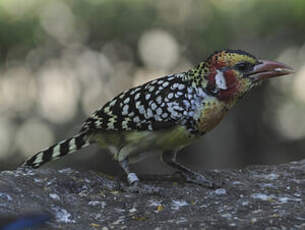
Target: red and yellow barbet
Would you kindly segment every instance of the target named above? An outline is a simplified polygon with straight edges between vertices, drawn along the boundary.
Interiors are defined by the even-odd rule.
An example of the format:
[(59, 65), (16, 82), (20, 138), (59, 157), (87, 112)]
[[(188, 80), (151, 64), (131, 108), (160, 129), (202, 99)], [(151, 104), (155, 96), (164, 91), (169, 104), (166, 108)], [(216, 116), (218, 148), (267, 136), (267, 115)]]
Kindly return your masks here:
[(121, 93), (95, 112), (84, 123), (79, 133), (48, 148), (39, 152), (26, 161), (23, 165), (36, 168), (49, 161), (54, 160), (94, 143), (100, 144), (101, 148), (109, 150), (115, 160), (117, 160), (126, 173), (130, 184), (134, 186), (138, 186), (139, 180), (135, 173), (130, 169), (129, 165), (145, 157), (147, 151), (156, 150), (161, 151), (163, 161), (181, 172), (188, 181), (207, 186), (214, 186), (214, 184), (201, 175), (182, 165), (176, 161), (176, 153), (213, 128), (222, 120), (227, 111), (252, 89), (266, 79), (289, 74), (293, 72), (291, 68), (284, 64), (272, 61), (260, 60), (245, 51), (237, 50), (223, 50), (214, 53), (194, 68), (187, 71), (162, 77), (125, 91)]

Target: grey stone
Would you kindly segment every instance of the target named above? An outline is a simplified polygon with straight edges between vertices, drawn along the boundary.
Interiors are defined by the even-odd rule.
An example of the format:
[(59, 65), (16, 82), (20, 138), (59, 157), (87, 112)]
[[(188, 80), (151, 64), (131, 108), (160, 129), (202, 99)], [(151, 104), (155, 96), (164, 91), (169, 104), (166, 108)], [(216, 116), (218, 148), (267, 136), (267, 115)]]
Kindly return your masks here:
[(19, 215), (25, 213), (41, 211), (51, 213), (53, 218), (44, 229), (64, 229), (68, 230), (99, 229), (303, 229), (305, 221), (305, 207), (304, 203), (305, 191), (305, 161), (300, 161), (274, 166), (254, 166), (243, 169), (209, 170), (201, 171), (201, 173), (224, 183), (221, 187), (214, 190), (187, 183), (178, 177), (160, 176), (141, 176), (142, 182), (150, 186), (160, 188), (160, 192), (156, 194), (140, 194), (127, 192), (123, 190), (122, 182), (100, 173), (94, 172), (82, 172), (72, 169), (57, 170), (53, 169), (20, 169), (13, 171), (4, 171), (0, 173), (0, 216), (9, 215)]

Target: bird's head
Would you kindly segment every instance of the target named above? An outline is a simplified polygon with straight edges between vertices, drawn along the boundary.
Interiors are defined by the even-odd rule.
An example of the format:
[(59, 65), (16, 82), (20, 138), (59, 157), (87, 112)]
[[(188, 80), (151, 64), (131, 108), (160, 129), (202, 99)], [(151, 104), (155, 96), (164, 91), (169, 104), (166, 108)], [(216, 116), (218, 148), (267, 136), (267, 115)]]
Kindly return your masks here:
[(223, 50), (214, 53), (214, 54), (208, 57), (205, 63), (205, 77), (207, 81), (206, 90), (217, 97), (221, 100), (227, 102), (234, 102), (250, 91), (253, 87), (265, 80), (271, 78), (289, 74), (294, 72), (292, 68), (284, 64), (273, 61), (261, 60), (244, 51), (238, 50)]

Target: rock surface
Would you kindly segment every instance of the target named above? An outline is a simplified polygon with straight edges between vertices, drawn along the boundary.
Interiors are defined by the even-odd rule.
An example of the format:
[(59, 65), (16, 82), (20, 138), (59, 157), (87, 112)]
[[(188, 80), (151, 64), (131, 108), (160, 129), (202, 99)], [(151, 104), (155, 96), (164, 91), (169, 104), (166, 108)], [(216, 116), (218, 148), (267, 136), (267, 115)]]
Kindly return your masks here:
[(254, 166), (239, 170), (211, 170), (203, 172), (224, 182), (224, 186), (213, 190), (180, 181), (174, 182), (168, 177), (157, 176), (143, 177), (143, 183), (161, 188), (160, 194), (136, 194), (123, 191), (120, 187), (119, 182), (104, 175), (94, 172), (80, 172), (70, 169), (57, 170), (53, 169), (41, 169), (35, 170), (21, 169), (14, 171), (4, 171), (0, 173), (0, 216), (7, 215), (18, 215), (26, 212), (39, 211), (51, 213), (53, 218), (44, 229), (71, 229), (75, 230), (82, 229), (151, 229), (305, 229), (305, 160), (276, 166)]

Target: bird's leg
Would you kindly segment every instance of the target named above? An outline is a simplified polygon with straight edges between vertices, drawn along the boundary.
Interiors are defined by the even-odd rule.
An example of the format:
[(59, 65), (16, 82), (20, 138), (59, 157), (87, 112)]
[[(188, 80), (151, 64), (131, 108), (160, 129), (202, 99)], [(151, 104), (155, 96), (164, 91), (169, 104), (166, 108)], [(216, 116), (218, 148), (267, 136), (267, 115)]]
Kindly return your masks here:
[(215, 188), (220, 186), (212, 182), (202, 175), (196, 172), (195, 172), (176, 161), (176, 156), (177, 152), (175, 151), (166, 151), (161, 153), (161, 160), (167, 164), (169, 166), (177, 170), (178, 170), (178, 172), (182, 174), (182, 175), (186, 180), (188, 182), (201, 185), (210, 188)]
[(128, 163), (128, 159), (126, 159), (124, 160), (119, 162), (120, 164), (120, 165), (127, 175), (128, 183), (131, 185), (137, 184), (139, 183), (139, 179), (135, 173), (131, 172), (130, 173), (130, 169)]
[(123, 187), (124, 190), (128, 192), (142, 193), (145, 194), (158, 194), (160, 193), (160, 189), (156, 187), (153, 186), (140, 183), (140, 181), (136, 174), (130, 171), (129, 165), (128, 163), (128, 159), (124, 159), (124, 160), (119, 162), (120, 165), (127, 175), (127, 177), (129, 185), (128, 187), (124, 186)]

